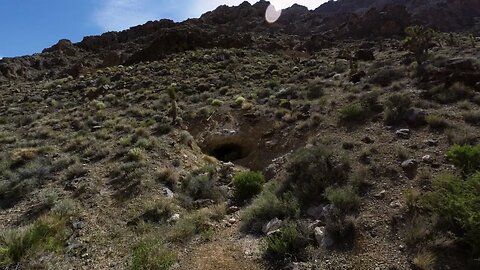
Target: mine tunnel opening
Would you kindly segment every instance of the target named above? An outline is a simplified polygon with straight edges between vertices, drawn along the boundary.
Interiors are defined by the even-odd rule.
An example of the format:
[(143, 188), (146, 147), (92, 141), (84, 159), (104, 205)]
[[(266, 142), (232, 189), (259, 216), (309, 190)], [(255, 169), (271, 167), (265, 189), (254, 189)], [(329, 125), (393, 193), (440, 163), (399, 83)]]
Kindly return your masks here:
[(225, 143), (223, 144), (219, 144), (214, 147), (210, 150), (210, 155), (213, 156), (219, 160), (226, 162), (234, 162), (234, 161), (242, 159), (248, 156), (248, 152), (246, 148), (243, 146), (239, 144), (235, 143)]
[(251, 144), (247, 137), (243, 136), (212, 136), (205, 140), (202, 148), (205, 153), (216, 158), (217, 159), (224, 162), (230, 162), (243, 161), (247, 159), (250, 155), (252, 149)]

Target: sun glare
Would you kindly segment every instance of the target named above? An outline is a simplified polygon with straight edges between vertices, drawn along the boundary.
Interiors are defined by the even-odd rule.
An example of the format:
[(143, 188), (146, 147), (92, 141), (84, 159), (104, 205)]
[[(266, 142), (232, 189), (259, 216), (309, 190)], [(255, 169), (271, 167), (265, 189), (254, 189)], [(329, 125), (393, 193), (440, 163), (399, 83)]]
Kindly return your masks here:
[(275, 6), (274, 6), (270, 4), (267, 9), (266, 12), (265, 17), (267, 22), (269, 23), (273, 23), (277, 21), (280, 18), (282, 11), (281, 9), (277, 10), (276, 10)]

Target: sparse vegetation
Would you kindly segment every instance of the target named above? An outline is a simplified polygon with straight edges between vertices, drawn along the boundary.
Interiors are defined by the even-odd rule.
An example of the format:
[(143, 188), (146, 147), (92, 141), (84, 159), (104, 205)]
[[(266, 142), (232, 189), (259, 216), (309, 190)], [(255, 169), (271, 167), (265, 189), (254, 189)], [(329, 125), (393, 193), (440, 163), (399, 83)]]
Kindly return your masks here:
[(253, 172), (248, 171), (244, 172), (241, 172), (235, 175), (233, 180), (234, 192), (234, 197), (237, 202), (242, 202), (251, 198), (255, 196), (261, 192), (263, 185), (265, 181), (263, 176), (261, 172)]
[(129, 269), (134, 270), (145, 270), (149, 269), (164, 270), (168, 270), (175, 263), (176, 259), (175, 254), (167, 249), (161, 242), (155, 241), (149, 240), (151, 241), (145, 241), (139, 244), (133, 251), (131, 263)]

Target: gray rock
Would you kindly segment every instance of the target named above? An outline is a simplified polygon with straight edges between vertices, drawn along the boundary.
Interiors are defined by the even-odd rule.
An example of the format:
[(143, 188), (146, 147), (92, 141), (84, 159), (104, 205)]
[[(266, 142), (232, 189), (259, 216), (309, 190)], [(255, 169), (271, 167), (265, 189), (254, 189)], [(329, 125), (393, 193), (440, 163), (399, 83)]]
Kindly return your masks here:
[(176, 214), (173, 214), (167, 221), (167, 223), (173, 223), (177, 222), (180, 218), (180, 216), (177, 212)]
[(411, 138), (410, 137), (410, 133), (411, 133), (410, 129), (400, 129), (396, 131), (395, 130), (395, 134), (399, 137), (405, 139)]
[(283, 222), (277, 218), (271, 219), (268, 223), (263, 226), (262, 230), (266, 235), (270, 235), (280, 230), (281, 227)]
[(316, 227), (314, 230), (314, 232), (315, 238), (319, 246), (326, 248), (329, 248), (333, 246), (334, 245), (334, 241), (332, 237), (328, 232), (324, 226), (320, 227)]
[(430, 155), (425, 155), (422, 157), (422, 161), (426, 163), (430, 163), (432, 160), (432, 159)]
[(417, 162), (413, 159), (408, 159), (406, 160), (401, 163), (401, 167), (405, 170), (410, 171), (416, 169), (417, 165)]
[(173, 198), (174, 196), (173, 190), (172, 192), (169, 188), (165, 187), (162, 190), (163, 194), (168, 198)]
[(428, 146), (436, 146), (438, 145), (438, 141), (433, 139), (429, 139), (424, 141)]

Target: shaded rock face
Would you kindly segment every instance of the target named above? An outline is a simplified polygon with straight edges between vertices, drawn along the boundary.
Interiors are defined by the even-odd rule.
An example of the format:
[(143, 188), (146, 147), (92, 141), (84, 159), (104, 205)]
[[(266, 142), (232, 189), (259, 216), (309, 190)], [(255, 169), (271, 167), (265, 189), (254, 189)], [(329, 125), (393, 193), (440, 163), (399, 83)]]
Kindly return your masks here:
[[(82, 71), (122, 64), (130, 64), (161, 59), (170, 54), (201, 48), (240, 48), (244, 47), (271, 52), (278, 50), (296, 50), (311, 53), (332, 46), (334, 41), (349, 38), (360, 39), (364, 38), (391, 37), (403, 36), (405, 27), (415, 23), (422, 23), (444, 31), (475, 29), (475, 17), (480, 17), (480, 0), (341, 0), (328, 2), (313, 11), (298, 5), (285, 9), (277, 22), (270, 24), (265, 21), (265, 12), (270, 3), (262, 0), (254, 4), (246, 2), (234, 7), (221, 6), (213, 11), (205, 13), (198, 19), (191, 19), (181, 23), (176, 23), (170, 20), (151, 21), (120, 32), (110, 32), (97, 36), (85, 37), (81, 42), (74, 44), (68, 40), (61, 40), (56, 44), (37, 55), (17, 58), (0, 60), (0, 80), (12, 80), (16, 79), (39, 80), (46, 77), (55, 78), (67, 75), (79, 75)], [(475, 74), (466, 79), (473, 80), (477, 78)]]

